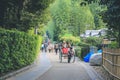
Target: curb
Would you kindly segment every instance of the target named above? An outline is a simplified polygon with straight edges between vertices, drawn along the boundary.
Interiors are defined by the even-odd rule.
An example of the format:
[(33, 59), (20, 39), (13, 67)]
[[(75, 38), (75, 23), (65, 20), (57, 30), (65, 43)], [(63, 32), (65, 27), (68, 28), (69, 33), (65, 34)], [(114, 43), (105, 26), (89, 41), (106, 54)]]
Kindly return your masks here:
[[(19, 69), (15, 71), (12, 71), (0, 77), (0, 80), (6, 80), (6, 79), (16, 75), (22, 72), (29, 70), (29, 69), (34, 67), (37, 63), (37, 61), (39, 58), (38, 56), (37, 58), (32, 64), (28, 65), (25, 67)], [(40, 53), (40, 51), (38, 55), (39, 57)]]
[[(91, 80), (105, 80), (93, 69), (94, 68), (89, 65), (90, 64), (84, 63), (86, 64), (82, 63), (88, 74), (91, 78)], [(86, 66), (87, 66), (87, 67), (86, 68)]]
[(16, 71), (11, 72), (5, 75), (0, 77), (0, 80), (4, 80), (8, 78), (16, 75), (29, 69), (33, 67), (34, 67), (35, 64), (34, 63), (32, 64), (27, 66), (23, 68)]

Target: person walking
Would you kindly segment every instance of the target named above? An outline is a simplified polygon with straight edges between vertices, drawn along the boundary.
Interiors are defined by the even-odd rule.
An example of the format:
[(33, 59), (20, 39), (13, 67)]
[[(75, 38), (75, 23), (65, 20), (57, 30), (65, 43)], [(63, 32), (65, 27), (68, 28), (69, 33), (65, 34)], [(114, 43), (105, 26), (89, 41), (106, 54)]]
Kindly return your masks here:
[(44, 43), (42, 43), (41, 48), (42, 53), (44, 49)]
[(50, 42), (48, 45), (48, 48), (49, 54), (52, 50), (52, 44)]
[(48, 46), (46, 42), (45, 41), (44, 46), (45, 52), (47, 52), (47, 46)]
[(57, 56), (58, 50), (58, 45), (57, 42), (54, 46), (55, 52)]
[(75, 54), (75, 52), (73, 48), (74, 47), (70, 47), (70, 50), (68, 52), (68, 63), (70, 63), (72, 56), (76, 55)]

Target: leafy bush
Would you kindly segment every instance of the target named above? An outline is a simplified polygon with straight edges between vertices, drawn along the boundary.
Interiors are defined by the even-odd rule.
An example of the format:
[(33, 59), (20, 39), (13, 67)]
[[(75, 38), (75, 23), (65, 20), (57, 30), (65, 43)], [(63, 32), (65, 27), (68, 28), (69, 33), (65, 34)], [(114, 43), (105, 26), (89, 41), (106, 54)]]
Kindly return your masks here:
[(89, 50), (89, 46), (87, 47), (76, 47), (75, 50), (76, 56), (80, 58), (82, 61), (85, 56), (86, 56), (90, 49)]
[(83, 42), (81, 42), (77, 45), (83, 47), (87, 47), (91, 45)]
[(36, 58), (37, 55), (40, 48), (41, 42), (41, 38), (35, 35), (30, 35), (26, 33), (17, 31), (12, 31), (8, 30), (0, 29), (0, 75), (4, 73), (6, 73), (20, 68), (28, 65), (32, 63), (33, 63)]
[(75, 50), (76, 56), (80, 58), (81, 58), (81, 48), (80, 47), (76, 47)]
[(60, 36), (60, 40), (70, 41), (71, 42), (75, 44), (78, 44), (80, 42), (80, 38), (78, 37), (73, 36), (72, 34), (66, 33), (64, 35)]
[(33, 35), (34, 33), (34, 28), (32, 28), (28, 30), (27, 33)]
[(85, 38), (84, 42), (93, 46), (95, 46), (102, 43), (102, 38), (96, 37), (87, 37), (89, 38)]
[[(89, 48), (90, 44), (87, 43), (85, 43), (81, 41), (78, 45), (81, 48), (79, 50), (77, 49), (76, 52), (78, 52), (77, 55), (80, 58), (83, 59), (87, 54), (89, 51), (90, 48)], [(77, 50), (78, 50), (78, 51)]]
[(109, 48), (119, 48), (118, 43), (119, 42), (113, 41), (112, 41), (110, 45), (109, 43)]
[(81, 57), (82, 59), (88, 54), (90, 50), (89, 46), (85, 47), (82, 47), (81, 50)]

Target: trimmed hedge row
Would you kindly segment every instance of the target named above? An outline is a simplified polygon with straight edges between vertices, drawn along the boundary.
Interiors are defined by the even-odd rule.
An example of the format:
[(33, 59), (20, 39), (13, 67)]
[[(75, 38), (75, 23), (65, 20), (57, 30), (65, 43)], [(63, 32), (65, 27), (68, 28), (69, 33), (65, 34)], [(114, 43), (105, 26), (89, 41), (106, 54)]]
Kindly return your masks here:
[(78, 45), (78, 46), (75, 50), (77, 58), (78, 56), (82, 61), (83, 59), (87, 54), (88, 53), (90, 48), (89, 47), (90, 45), (86, 43), (82, 42), (81, 41)]
[(80, 58), (82, 61), (83, 59), (87, 54), (89, 51), (89, 46), (87, 47), (79, 47), (81, 46), (75, 48), (76, 56)]
[(34, 35), (30, 35), (26, 33), (17, 31), (13, 31), (9, 30), (0, 29), (0, 75), (1, 75), (8, 72), (18, 69), (19, 69), (32, 63), (33, 63), (37, 56), (39, 49), (40, 51), (40, 47), (42, 39), (43, 38), (38, 37), (40, 36)]
[(81, 60), (81, 47), (77, 46), (75, 49), (76, 56), (80, 58)]

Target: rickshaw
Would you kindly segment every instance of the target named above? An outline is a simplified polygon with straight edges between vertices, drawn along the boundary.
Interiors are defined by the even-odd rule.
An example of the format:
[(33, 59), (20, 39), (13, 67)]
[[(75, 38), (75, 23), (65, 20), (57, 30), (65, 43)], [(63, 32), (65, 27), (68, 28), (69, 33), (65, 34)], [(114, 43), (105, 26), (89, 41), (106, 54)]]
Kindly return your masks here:
[(69, 61), (74, 63), (75, 61), (75, 54), (71, 55), (71, 58), (69, 58), (69, 48), (62, 48), (59, 53), (60, 64), (63, 60), (64, 59), (68, 59), (68, 63)]

